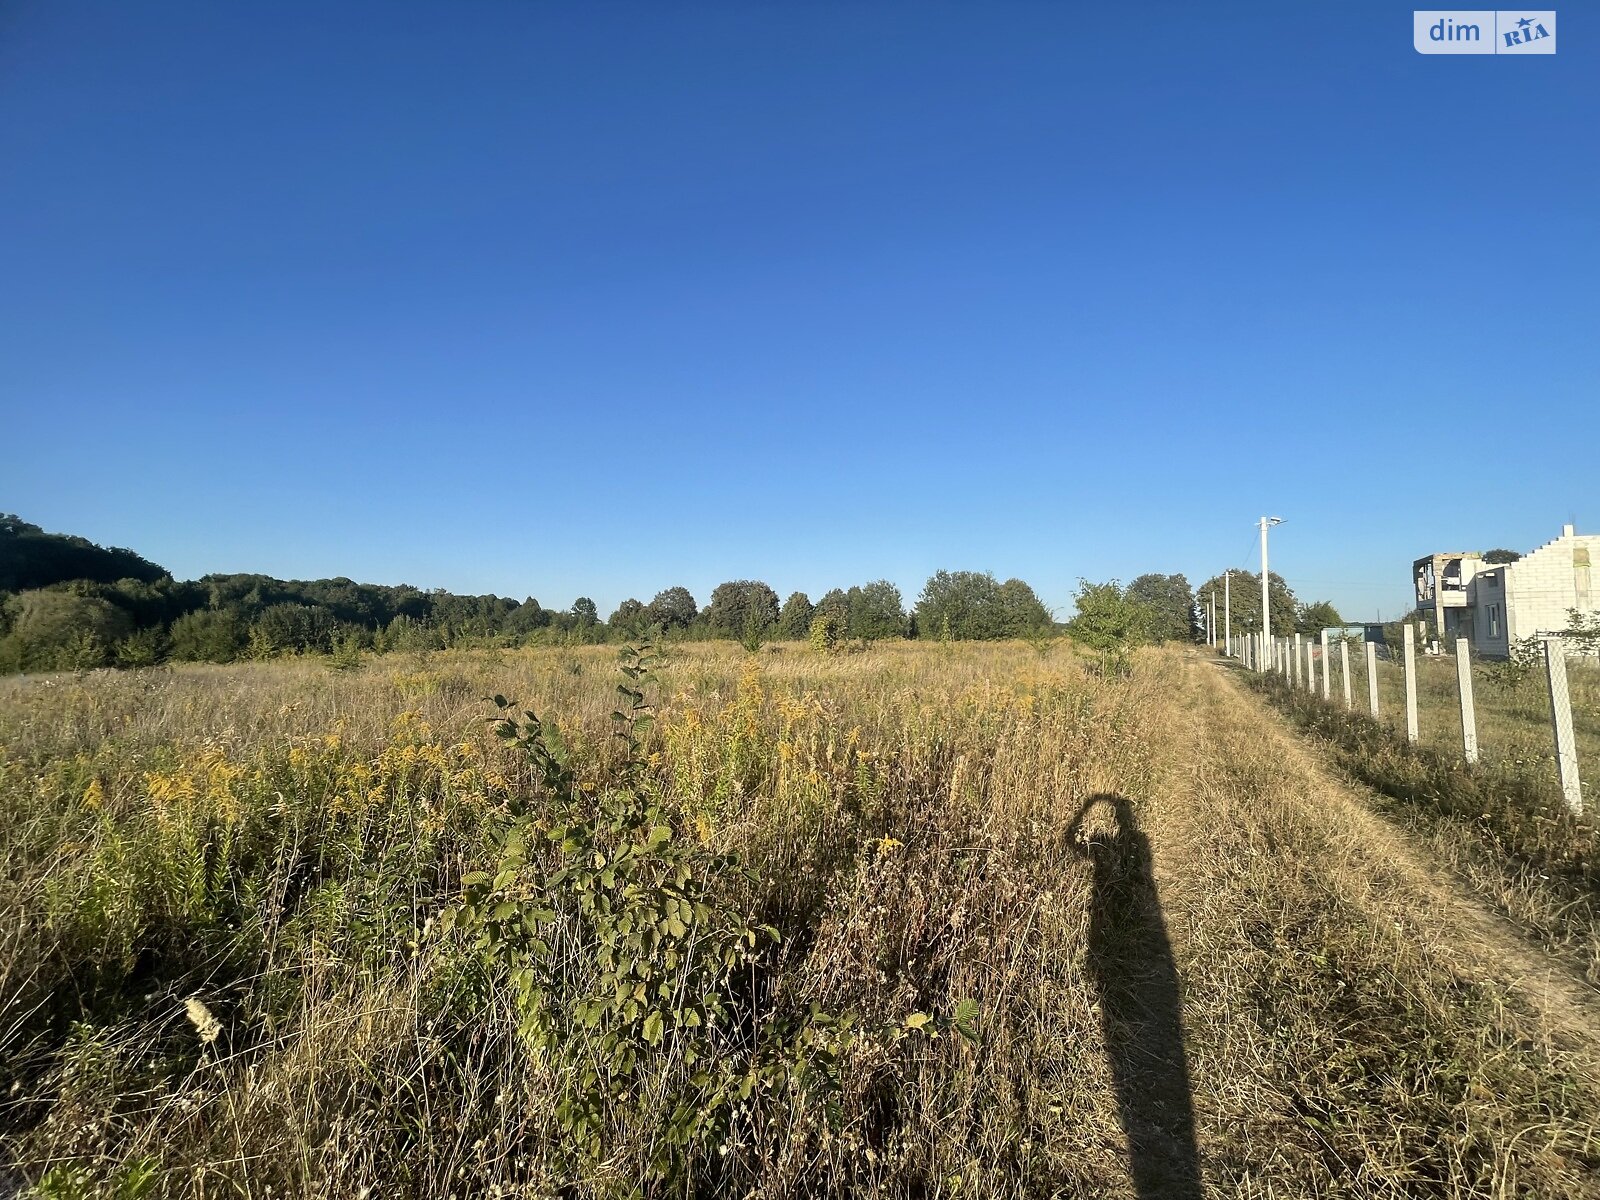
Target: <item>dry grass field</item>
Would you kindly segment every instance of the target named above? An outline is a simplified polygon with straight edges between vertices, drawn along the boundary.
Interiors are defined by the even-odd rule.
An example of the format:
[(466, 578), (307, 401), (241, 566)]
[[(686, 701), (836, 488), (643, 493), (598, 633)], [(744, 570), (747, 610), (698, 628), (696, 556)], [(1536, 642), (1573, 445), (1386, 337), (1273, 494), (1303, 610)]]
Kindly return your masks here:
[[(673, 648), (643, 690), (657, 708), (632, 771), (615, 727), (614, 649), (392, 655), (343, 674), (311, 661), (0, 681), (0, 1175), (54, 1197), (892, 1196), (897, 1197), (1600, 1197), (1600, 1005), (1579, 974), (1489, 910), (1428, 839), (1393, 822), (1221, 664), (1192, 650), (1141, 651), (1127, 677), (1103, 678), (1066, 648), (906, 643), (828, 657), (787, 645), (753, 655), (728, 645)], [(726, 1018), (608, 1027), (579, 964), (624, 888), (606, 875), (623, 860), (595, 853), (593, 895), (541, 918), (565, 971), (541, 979), (541, 1019), (566, 1031), (554, 1046), (530, 1033), (526, 996), (494, 950), (441, 920), (476, 871), (494, 871), (515, 812), (537, 831), (503, 886), (565, 888), (592, 865), (527, 757), (494, 735), (496, 692), (539, 714), (580, 798), (634, 794), (650, 815), (643, 850), (706, 882), (702, 906), (660, 913), (687, 962), (702, 929), (771, 927), (730, 970), (696, 975)], [(568, 1102), (606, 1052), (606, 1028), (639, 1058), (575, 1146)], [(674, 1142), (672, 1102), (722, 1113), (710, 1136)], [(724, 1101), (709, 1094), (721, 1068), (752, 1083)]]

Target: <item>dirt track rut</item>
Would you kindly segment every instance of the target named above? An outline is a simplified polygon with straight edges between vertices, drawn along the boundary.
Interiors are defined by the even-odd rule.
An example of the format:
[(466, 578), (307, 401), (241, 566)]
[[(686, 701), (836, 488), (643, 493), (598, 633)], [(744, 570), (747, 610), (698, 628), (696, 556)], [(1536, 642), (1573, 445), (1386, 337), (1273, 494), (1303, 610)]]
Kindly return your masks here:
[(1231, 668), (1196, 657), (1189, 668), (1190, 682), (1202, 701), (1213, 752), (1226, 753), (1241, 735), (1262, 741), (1303, 783), (1299, 798), (1323, 822), (1353, 863), (1367, 858), (1389, 884), (1365, 891), (1363, 898), (1382, 907), (1377, 919), (1427, 923), (1430, 939), (1449, 947), (1457, 968), (1470, 978), (1496, 980), (1523, 1003), (1544, 1032), (1569, 1051), (1578, 1050), (1600, 1060), (1600, 995), (1563, 964), (1524, 940), (1510, 923), (1485, 907), (1413, 844), (1403, 832), (1373, 811), (1359, 791), (1341, 782), (1279, 716), (1242, 689)]

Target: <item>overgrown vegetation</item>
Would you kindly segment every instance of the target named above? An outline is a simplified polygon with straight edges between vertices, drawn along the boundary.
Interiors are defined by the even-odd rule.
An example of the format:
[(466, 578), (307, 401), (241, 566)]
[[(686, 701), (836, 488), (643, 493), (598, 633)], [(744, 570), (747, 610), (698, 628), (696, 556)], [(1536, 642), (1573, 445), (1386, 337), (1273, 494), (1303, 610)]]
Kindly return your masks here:
[[(657, 668), (669, 701), (649, 724), (642, 676), (627, 680), (620, 722), (596, 704), (609, 691), (596, 650), (443, 655), (423, 668), (395, 655), (343, 675), (296, 663), (12, 683), (1, 704), (5, 940), (1, 942), (0, 1161), (96, 1195), (136, 1172), (170, 1195), (237, 1185), (300, 1194), (483, 1192), (625, 1194), (649, 1177), (665, 1188), (846, 1194), (904, 1178), (981, 1180), (1011, 1169), (1019, 1087), (1031, 1062), (1006, 1016), (977, 1044), (1029, 932), (1017, 921), (1038, 891), (1074, 885), (1028, 868), (1037, 822), (1054, 804), (989, 782), (1053, 762), (1031, 730), (1136, 784), (1138, 758), (1095, 737), (1078, 669), (1041, 674), (1025, 650), (934, 664), (913, 655), (746, 657), (679, 649)], [(539, 719), (520, 710), (488, 738), (477, 697), (498, 688), (538, 697)], [(1070, 1178), (1070, 1151), (1025, 1166), (1042, 1177)], [(184, 1015), (190, 997), (216, 1018), (210, 1041)], [(1107, 694), (1094, 707), (1113, 714), (1126, 700)]]
[[(749, 889), (730, 889), (730, 875), (757, 883), (732, 854), (714, 852), (673, 828), (672, 815), (651, 792), (640, 734), (655, 720), (643, 690), (657, 657), (646, 647), (623, 651), (623, 708), (611, 713), (624, 748), (608, 785), (586, 785), (566, 763), (537, 715), (498, 695), (498, 735), (529, 758), (541, 797), (512, 796), (493, 838), (499, 853), (494, 870), (464, 876), (465, 901), (444, 911), (438, 928), (469, 933), (482, 954), (501, 968), (519, 1016), (518, 1030), (537, 1059), (550, 1064), (559, 1091), (553, 1114), (575, 1156), (561, 1165), (568, 1174), (591, 1176), (628, 1149), (640, 1156), (629, 1171), (637, 1183), (692, 1184), (695, 1162), (753, 1142), (766, 1110), (787, 1103), (822, 1115), (831, 1113), (841, 1059), (865, 1036), (884, 1054), (901, 1038), (933, 1027), (924, 1012), (865, 1031), (858, 1017), (776, 1011), (768, 976), (780, 933), (740, 911)], [(977, 1006), (964, 999), (944, 1025), (970, 1036)]]
[[(1253, 849), (1285, 833), (1289, 799), (1270, 809), (1246, 798), (1286, 785), (1281, 750), (1218, 758), (1181, 656), (1138, 649), (1114, 676), (1067, 650), (1043, 657), (1024, 644), (880, 644), (863, 654), (747, 654), (734, 644), (668, 647), (657, 662), (629, 659), (619, 706), (603, 648), (392, 654), (345, 673), (302, 661), (0, 681), (0, 1165), (56, 1195), (533, 1196), (1123, 1195), (1144, 1154), (1124, 1096), (1158, 1066), (1103, 1017), (1145, 986), (1152, 939), (1115, 933), (1156, 899), (1173, 911), (1169, 972), (1181, 972), (1203, 1169), (1218, 1194), (1325, 1195), (1357, 1157), (1404, 1189), (1431, 1178), (1437, 1195), (1481, 1195), (1494, 1170), (1514, 1171), (1546, 1196), (1586, 1195), (1580, 1116), (1599, 1093), (1533, 1045), (1509, 1056), (1481, 1043), (1485, 1018), (1515, 1042), (1518, 1019), (1485, 992), (1457, 1011), (1416, 947), (1397, 979), (1390, 922), (1329, 909), (1312, 884), (1330, 877), (1315, 830), (1292, 835), (1303, 887), (1283, 891), (1282, 856)], [(1101, 855), (1104, 828), (1073, 835), (1087, 801), (1103, 797), (1155, 842), (1160, 892), (1131, 826)], [(1428, 1063), (1492, 1079), (1495, 1094), (1430, 1092)], [(1178, 815), (1234, 840), (1192, 853)], [(1395, 1088), (1379, 1087), (1359, 1064), (1411, 1062)], [(1328, 1010), (1333, 978), (1360, 982)]]

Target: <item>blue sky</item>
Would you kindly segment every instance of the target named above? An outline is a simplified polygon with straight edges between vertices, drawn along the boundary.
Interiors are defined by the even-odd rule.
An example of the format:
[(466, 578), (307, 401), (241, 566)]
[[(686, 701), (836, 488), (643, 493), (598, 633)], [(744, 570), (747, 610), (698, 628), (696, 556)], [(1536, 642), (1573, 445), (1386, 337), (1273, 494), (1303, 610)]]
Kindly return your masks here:
[(1255, 518), (1281, 514), (1271, 561), (1301, 591), (1361, 616), (1402, 609), (1411, 558), (1441, 548), (1535, 547), (1569, 521), (1600, 528), (1595, 439), (1600, 430), (1600, 70), (1593, 13), (1563, 8), (1555, 57), (1418, 56), (1408, 7), (1368, 5), (738, 3), (132, 4), (15, 0), (0, 9), (0, 507), (48, 527), (138, 549), (183, 577), (240, 569), (536, 596), (550, 608), (587, 593), (602, 606), (683, 583), (702, 601), (723, 578), (762, 577), (784, 594), (889, 577), (911, 598), (938, 567), (1020, 575), (1063, 611), (1078, 580), (1255, 564)]

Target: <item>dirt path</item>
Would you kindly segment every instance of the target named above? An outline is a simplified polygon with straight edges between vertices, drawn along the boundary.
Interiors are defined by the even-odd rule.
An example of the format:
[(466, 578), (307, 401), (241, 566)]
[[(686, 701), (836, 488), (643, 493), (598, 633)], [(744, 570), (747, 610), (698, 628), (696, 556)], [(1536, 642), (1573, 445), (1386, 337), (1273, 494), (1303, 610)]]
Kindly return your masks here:
[[(1221, 665), (1196, 653), (1151, 664), (1161, 692), (1158, 771), (1134, 812), (1150, 843), (1150, 872), (1170, 940), (1192, 1096), (1194, 1142), (1206, 1196), (1280, 1200), (1285, 1197), (1439, 1197), (1504, 1200), (1523, 1195), (1600, 1198), (1600, 1003), (1577, 976), (1524, 941), (1322, 764), (1316, 752)], [(1137, 1187), (1141, 1200), (1169, 1193)]]
[(1374, 907), (1374, 919), (1425, 927), (1430, 940), (1446, 950), (1456, 968), (1467, 978), (1496, 981), (1520, 1001), (1543, 1035), (1560, 1048), (1600, 1060), (1600, 995), (1566, 966), (1524, 940), (1510, 923), (1483, 906), (1442, 869), (1434, 865), (1401, 831), (1372, 811), (1358, 791), (1341, 783), (1278, 715), (1241, 688), (1232, 669), (1196, 656), (1189, 667), (1190, 683), (1202, 704), (1214, 750), (1224, 751), (1242, 735), (1262, 741), (1261, 751), (1276, 757), (1299, 783), (1297, 799), (1313, 813), (1354, 865), (1366, 859), (1374, 871), (1374, 886), (1356, 889), (1361, 900)]

